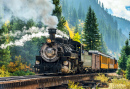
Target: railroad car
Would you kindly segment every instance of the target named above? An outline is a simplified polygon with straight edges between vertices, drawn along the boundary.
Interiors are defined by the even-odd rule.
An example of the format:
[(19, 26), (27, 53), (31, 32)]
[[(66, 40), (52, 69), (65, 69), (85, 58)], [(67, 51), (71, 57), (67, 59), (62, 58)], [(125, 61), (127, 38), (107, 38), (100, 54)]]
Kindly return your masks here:
[(114, 70), (115, 72), (118, 68), (118, 63), (116, 59), (114, 59)]
[(107, 55), (98, 51), (99, 50), (89, 50), (88, 52), (91, 57), (92, 55), (91, 59), (92, 63), (91, 62), (92, 66), (90, 67), (92, 71), (99, 72), (99, 71), (102, 72), (113, 71), (117, 70), (118, 66), (117, 60), (113, 57), (109, 55)]
[(57, 38), (55, 37), (56, 31), (56, 29), (51, 28), (47, 30), (49, 31), (50, 36), (42, 46), (40, 51), (40, 55), (38, 56), (36, 56), (36, 60), (34, 68), (36, 69), (36, 72), (41, 73), (47, 74), (54, 73), (68, 74), (73, 73), (71, 74), (79, 73), (96, 72), (98, 72), (112, 70), (110, 71), (115, 70), (118, 68), (118, 64), (116, 59), (115, 59), (109, 55), (107, 55), (96, 50), (84, 50), (84, 46), (80, 43), (72, 40), (72, 39), (61, 38)]

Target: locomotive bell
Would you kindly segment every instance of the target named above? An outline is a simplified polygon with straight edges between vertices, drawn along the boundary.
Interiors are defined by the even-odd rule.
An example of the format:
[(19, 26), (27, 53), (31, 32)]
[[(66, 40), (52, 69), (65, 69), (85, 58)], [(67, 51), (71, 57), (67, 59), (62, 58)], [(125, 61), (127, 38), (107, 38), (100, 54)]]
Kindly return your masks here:
[(55, 38), (56, 30), (58, 29), (53, 28), (49, 28), (48, 31), (50, 35), (51, 42), (55, 42)]

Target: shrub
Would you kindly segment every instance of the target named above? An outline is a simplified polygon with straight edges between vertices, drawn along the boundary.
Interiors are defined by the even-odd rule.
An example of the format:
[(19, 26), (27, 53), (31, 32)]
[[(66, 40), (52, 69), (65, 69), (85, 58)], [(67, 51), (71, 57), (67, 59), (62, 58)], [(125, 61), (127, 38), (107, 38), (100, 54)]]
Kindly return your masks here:
[(35, 75), (35, 73), (28, 71), (30, 70), (26, 71), (20, 70), (22, 71), (16, 71), (10, 75), (14, 76), (18, 76), (31, 75)]
[(117, 74), (122, 75), (125, 79), (126, 71), (122, 70), (123, 69), (118, 69)]
[(97, 74), (99, 75), (94, 78), (97, 80), (101, 80), (101, 82), (106, 83), (108, 83), (108, 79), (110, 78), (108, 78), (103, 74)]
[(119, 79), (115, 78), (116, 79), (112, 79), (112, 82), (114, 83), (110, 84), (109, 89), (130, 89), (130, 81), (126, 80), (128, 79), (123, 78)]
[(130, 56), (129, 56), (127, 61), (127, 65), (126, 74), (126, 78), (130, 80)]
[(6, 77), (10, 76), (10, 73), (7, 71), (0, 69), (0, 77)]
[(22, 61), (21, 56), (15, 56), (15, 61), (14, 62), (10, 62), (8, 66), (8, 71), (12, 73), (16, 72), (17, 71), (22, 71), (33, 70), (29, 67), (32, 65), (27, 66), (27, 64), (26, 63), (22, 63)]
[(3, 65), (0, 70), (0, 77), (6, 77), (10, 76), (10, 72), (9, 74), (8, 69), (7, 71), (5, 65)]
[(85, 89), (81, 86), (78, 86), (78, 83), (75, 84), (73, 81), (69, 81), (68, 86), (69, 89)]
[(116, 73), (120, 75), (121, 73), (121, 69), (118, 69)]

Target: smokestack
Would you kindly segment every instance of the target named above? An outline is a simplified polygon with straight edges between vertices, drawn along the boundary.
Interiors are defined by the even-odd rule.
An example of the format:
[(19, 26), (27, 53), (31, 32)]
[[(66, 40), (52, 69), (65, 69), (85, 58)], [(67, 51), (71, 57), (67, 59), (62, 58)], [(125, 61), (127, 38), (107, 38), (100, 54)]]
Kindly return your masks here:
[(55, 38), (56, 30), (58, 29), (53, 28), (49, 28), (48, 31), (50, 35), (51, 42), (55, 42)]

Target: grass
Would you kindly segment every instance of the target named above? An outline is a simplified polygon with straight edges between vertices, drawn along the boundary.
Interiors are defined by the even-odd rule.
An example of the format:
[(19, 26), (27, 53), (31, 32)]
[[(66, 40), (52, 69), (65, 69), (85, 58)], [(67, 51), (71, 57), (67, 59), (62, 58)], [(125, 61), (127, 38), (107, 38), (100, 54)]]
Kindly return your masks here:
[(108, 76), (107, 78), (104, 74), (100, 74), (94, 78), (97, 80), (101, 80), (101, 82), (106, 83), (110, 86), (107, 88), (98, 88), (101, 89), (130, 89), (130, 81), (124, 78), (116, 79), (118, 78), (111, 79), (112, 83), (109, 83), (108, 79), (109, 80)]

